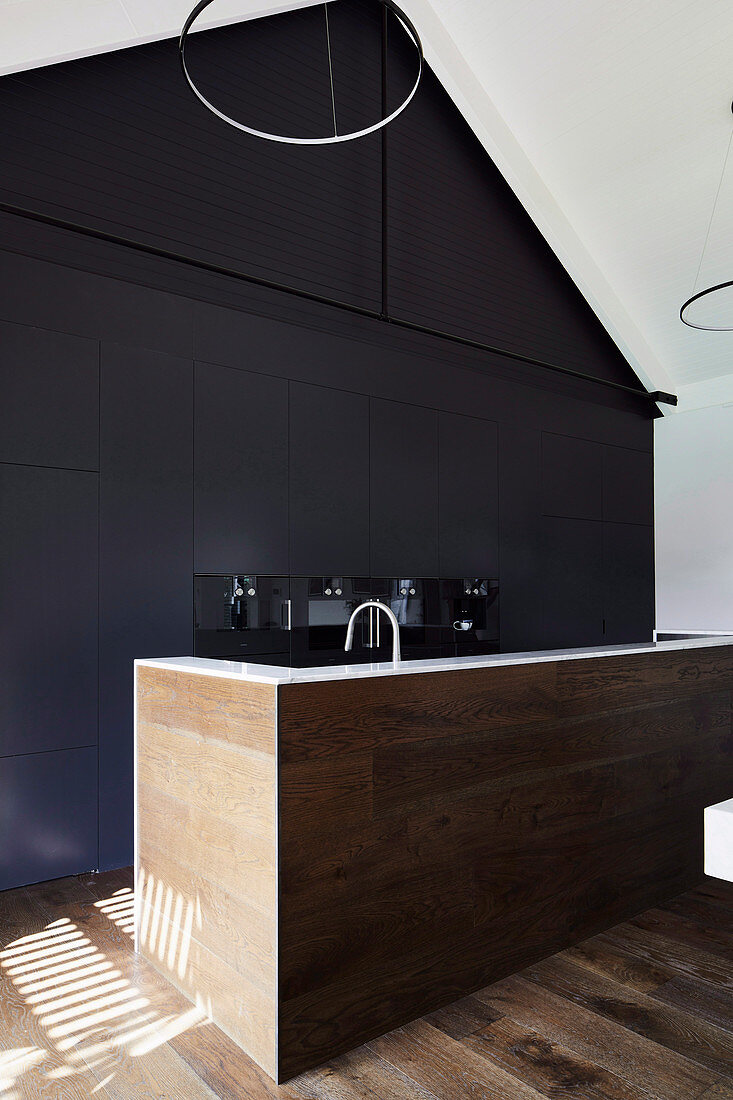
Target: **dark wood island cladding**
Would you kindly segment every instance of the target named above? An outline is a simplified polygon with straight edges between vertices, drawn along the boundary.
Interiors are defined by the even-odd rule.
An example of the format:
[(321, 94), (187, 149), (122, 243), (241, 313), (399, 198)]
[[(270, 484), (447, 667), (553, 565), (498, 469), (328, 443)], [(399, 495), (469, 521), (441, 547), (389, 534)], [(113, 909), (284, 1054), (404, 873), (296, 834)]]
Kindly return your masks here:
[(438, 672), (278, 685), (277, 692), (279, 827), (277, 1074), (281, 1081), (541, 959), (694, 886), (702, 879), (702, 807), (730, 796), (733, 774), (731, 707), (733, 648), (716, 646)]
[(371, 679), (284, 685), (280, 689), (280, 840), (279, 1029), (280, 1069), (284, 1078), (523, 967), (697, 884), (702, 876), (702, 807), (730, 795), (733, 767), (731, 720), (733, 649), (714, 648)]

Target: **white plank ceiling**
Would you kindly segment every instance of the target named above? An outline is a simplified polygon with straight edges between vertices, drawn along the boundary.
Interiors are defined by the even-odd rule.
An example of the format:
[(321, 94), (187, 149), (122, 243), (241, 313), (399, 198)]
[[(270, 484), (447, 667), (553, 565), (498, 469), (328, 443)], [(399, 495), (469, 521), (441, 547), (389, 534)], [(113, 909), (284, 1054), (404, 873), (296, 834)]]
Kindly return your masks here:
[[(727, 0), (462, 0), (400, 0), (424, 37), (427, 59), (643, 381), (652, 389), (676, 390), (684, 408), (733, 401), (733, 333), (704, 333), (688, 329), (679, 321), (679, 306), (697, 288), (733, 277), (733, 152), (727, 168), (703, 268), (695, 278), (733, 124), (733, 2)], [(0, 0), (0, 74), (177, 34), (193, 0)], [(202, 19), (202, 25), (217, 25), (300, 5), (289, 0), (216, 0)]]

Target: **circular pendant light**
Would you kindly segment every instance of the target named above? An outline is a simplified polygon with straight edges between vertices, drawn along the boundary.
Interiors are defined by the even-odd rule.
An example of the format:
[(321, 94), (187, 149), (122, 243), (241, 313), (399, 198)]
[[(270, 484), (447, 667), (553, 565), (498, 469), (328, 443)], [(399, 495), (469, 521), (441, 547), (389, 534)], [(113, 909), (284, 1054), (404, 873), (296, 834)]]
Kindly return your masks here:
[[(685, 301), (680, 309), (680, 319), (688, 327), (703, 331), (733, 331), (733, 310), (730, 305), (733, 301), (733, 280), (729, 280), (708, 287), (695, 293)], [(695, 279), (695, 285), (701, 270), (714, 218), (724, 179), (733, 141), (733, 129), (731, 133), (720, 179), (716, 193), (711, 214)], [(715, 309), (727, 305), (730, 312), (729, 320), (716, 322), (704, 315), (693, 318), (695, 311), (690, 308), (701, 301)]]
[(326, 35), (329, 63), (329, 72), (334, 120), (334, 134), (316, 138), (304, 138), (271, 133), (253, 128), (229, 116), (220, 110), (206, 98), (196, 85), (187, 66), (185, 50), (188, 36), (195, 22), (201, 14), (215, 0), (201, 0), (186, 19), (179, 41), (179, 55), (184, 76), (190, 88), (203, 105), (220, 119), (239, 130), (256, 137), (285, 144), (317, 146), (345, 142), (366, 136), (385, 127), (402, 113), (416, 94), (421, 79), (424, 62), (423, 48), (417, 31), (408, 17), (393, 0), (378, 0), (381, 6), (395, 15), (416, 50), (418, 62), (417, 74), (414, 84), (403, 102), (390, 114), (371, 125), (357, 131), (341, 134), (337, 133), (330, 37), (328, 18), (328, 4), (324, 3)]

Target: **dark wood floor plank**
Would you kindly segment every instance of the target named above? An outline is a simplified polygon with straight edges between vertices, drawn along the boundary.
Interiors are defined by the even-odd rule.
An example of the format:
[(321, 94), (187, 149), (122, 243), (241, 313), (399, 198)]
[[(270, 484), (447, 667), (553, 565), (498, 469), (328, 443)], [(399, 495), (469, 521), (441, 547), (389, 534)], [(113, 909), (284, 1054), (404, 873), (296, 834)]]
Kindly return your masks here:
[(670, 912), (683, 915), (687, 920), (691, 920), (706, 931), (710, 930), (728, 937), (729, 941), (733, 947), (733, 913), (729, 909), (714, 902), (708, 901), (691, 891), (665, 902), (660, 908)]
[(291, 1082), (292, 1094), (304, 1100), (436, 1100), (436, 1096), (367, 1049), (362, 1047), (329, 1063), (325, 1066), (302, 1075)]
[(684, 1010), (661, 1004), (629, 987), (599, 976), (562, 956), (556, 956), (524, 970), (523, 976), (585, 1008), (657, 1043), (720, 1075), (733, 1075), (733, 1035)]
[(702, 1093), (698, 1100), (733, 1100), (733, 1087), (724, 1082), (720, 1082), (709, 1089)]
[(683, 912), (674, 912), (668, 909), (652, 908), (630, 919), (629, 923), (637, 928), (659, 933), (681, 943), (719, 956), (729, 963), (733, 962), (733, 941), (730, 934), (715, 928), (704, 927), (696, 921), (688, 918)]
[(422, 1087), (433, 1093), (438, 1100), (540, 1100), (547, 1100), (543, 1095), (499, 1066), (491, 1064), (468, 1048), (421, 1020), (392, 1032), (367, 1044), (368, 1048)]
[(668, 968), (678, 976), (686, 976), (733, 990), (733, 962), (728, 962), (720, 956), (653, 931), (637, 927), (628, 922), (614, 926), (604, 935), (604, 939), (617, 944), (625, 950), (653, 964)]
[(133, 867), (126, 867), (116, 870), (101, 872), (92, 872), (88, 874), (78, 876), (79, 883), (88, 890), (98, 900), (103, 900), (112, 896), (122, 889), (133, 889)]
[(716, 878), (705, 876), (704, 880), (693, 890), (688, 893), (692, 897), (697, 897), (712, 903), (722, 905), (733, 912), (733, 884)]
[(671, 967), (639, 957), (619, 945), (604, 934), (600, 934), (562, 952), (564, 957), (588, 968), (601, 976), (610, 978), (644, 993), (652, 991), (677, 977), (676, 973)]
[(468, 996), (457, 1001), (424, 1017), (425, 1021), (435, 1028), (443, 1032), (452, 1038), (458, 1040), (483, 1029), (500, 1017), (485, 1003), (474, 996)]
[(45, 910), (64, 916), (66, 906), (73, 903), (93, 902), (96, 898), (95, 894), (84, 885), (76, 875), (62, 879), (43, 882), (26, 887), (27, 894), (43, 905)]
[(733, 990), (712, 987), (708, 984), (684, 978), (677, 977), (651, 992), (651, 996), (662, 1002), (688, 1011), (692, 1010), (695, 1016), (702, 1018), (733, 1035)]
[(548, 1097), (565, 1097), (578, 1100), (638, 1100), (638, 1090), (620, 1077), (585, 1059), (531, 1029), (506, 1018), (503, 1018), (464, 1040), (465, 1045), (478, 1054), (526, 1082)]
[(557, 1043), (585, 1059), (615, 1074), (638, 1089), (640, 1097), (649, 1097), (655, 1100), (696, 1100), (702, 1091), (718, 1083), (720, 1077), (674, 1052), (631, 1032), (623, 1026), (519, 976), (514, 976), (481, 991), (475, 995), (497, 1012)]

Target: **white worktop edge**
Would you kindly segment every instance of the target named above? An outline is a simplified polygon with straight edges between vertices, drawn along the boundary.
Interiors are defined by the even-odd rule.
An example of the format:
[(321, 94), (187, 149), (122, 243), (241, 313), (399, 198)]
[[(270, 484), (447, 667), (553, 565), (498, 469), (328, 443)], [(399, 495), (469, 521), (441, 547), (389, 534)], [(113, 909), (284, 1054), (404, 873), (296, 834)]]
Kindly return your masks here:
[(391, 662), (354, 665), (339, 665), (309, 668), (295, 668), (225, 661), (206, 658), (182, 657), (136, 660), (134, 665), (273, 685), (357, 679), (384, 676), (403, 675), (518, 665), (558, 661), (621, 656), (629, 654), (675, 651), (733, 644), (733, 635), (680, 639), (662, 642), (517, 653), (504, 653), (481, 657), (461, 657), (416, 661), (405, 661), (395, 667)]

